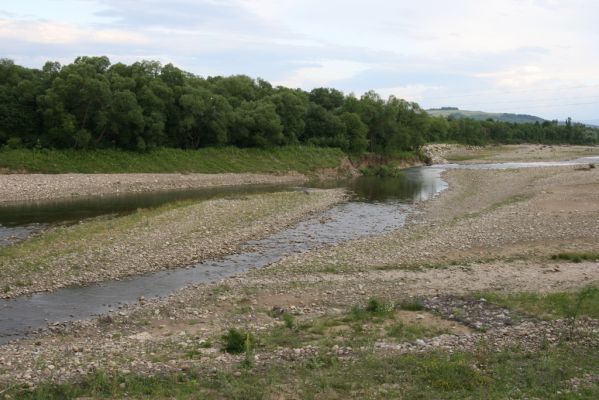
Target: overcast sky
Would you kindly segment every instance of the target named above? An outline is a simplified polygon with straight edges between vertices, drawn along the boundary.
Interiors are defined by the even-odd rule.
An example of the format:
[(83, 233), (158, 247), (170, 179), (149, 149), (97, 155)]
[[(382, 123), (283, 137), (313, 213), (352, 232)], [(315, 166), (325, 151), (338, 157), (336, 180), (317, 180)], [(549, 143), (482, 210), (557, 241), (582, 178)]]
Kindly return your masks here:
[(388, 0), (92, 0), (21, 0), (0, 2), (0, 57), (12, 58), (18, 64), (40, 68), (47, 59), (69, 64), (77, 55), (108, 55), (112, 62), (133, 62), (145, 58), (173, 64), (201, 76), (243, 74), (263, 78), (277, 84), (309, 90), (321, 86), (333, 87), (359, 95), (372, 88), (385, 97), (391, 94), (420, 103), (423, 107), (456, 106), (464, 109), (535, 114), (548, 119), (572, 117), (577, 120), (599, 120), (599, 0)]

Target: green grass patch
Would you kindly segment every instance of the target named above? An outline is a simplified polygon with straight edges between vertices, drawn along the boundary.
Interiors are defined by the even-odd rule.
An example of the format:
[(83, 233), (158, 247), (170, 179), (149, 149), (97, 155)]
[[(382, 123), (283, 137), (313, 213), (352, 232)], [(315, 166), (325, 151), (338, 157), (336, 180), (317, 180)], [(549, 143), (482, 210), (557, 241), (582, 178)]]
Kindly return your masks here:
[(286, 172), (291, 171), (310, 172), (320, 168), (334, 168), (339, 166), (344, 155), (340, 149), (302, 146), (289, 146), (269, 149), (242, 149), (233, 147), (187, 150), (163, 148), (143, 153), (109, 149), (99, 150), (12, 149), (4, 148), (0, 149), (0, 169), (21, 172), (54, 173), (182, 173), (270, 172)]
[(63, 384), (43, 384), (32, 390), (16, 387), (5, 392), (13, 398), (29, 400), (48, 399), (72, 399), (80, 397), (101, 398), (170, 399), (257, 399), (280, 398), (315, 399), (333, 398), (402, 399), (504, 399), (508, 398), (569, 399), (594, 399), (599, 397), (599, 383), (590, 381), (574, 387), (571, 380), (599, 374), (599, 352), (569, 344), (550, 348), (536, 352), (527, 352), (517, 348), (483, 354), (460, 352), (449, 354), (442, 352), (401, 355), (387, 355), (364, 353), (351, 360), (340, 360), (333, 356), (322, 355), (294, 363), (277, 362), (250, 370), (243, 370), (235, 376), (236, 370), (219, 370), (213, 373), (198, 370), (164, 375), (146, 376), (131, 374), (111, 376), (98, 372), (79, 381)]
[(562, 260), (569, 261), (575, 263), (579, 263), (583, 261), (599, 261), (599, 253), (591, 252), (566, 252), (562, 253), (551, 255), (551, 260)]
[(599, 318), (599, 289), (595, 286), (588, 286), (585, 288), (577, 291), (548, 293), (547, 294), (526, 292), (524, 293), (485, 293), (480, 295), (490, 301), (496, 303), (507, 308), (513, 309), (525, 314), (532, 315), (542, 319), (550, 319), (573, 318), (581, 316), (587, 316), (593, 318)]
[[(279, 347), (300, 348), (308, 345), (329, 348), (335, 345), (356, 348), (364, 346), (370, 346), (375, 342), (381, 340), (389, 340), (393, 342), (404, 342), (424, 338), (433, 337), (447, 332), (443, 329), (402, 321), (397, 312), (398, 305), (375, 298), (371, 298), (368, 302), (354, 306), (346, 312), (338, 315), (327, 315), (309, 320), (300, 320), (285, 318), (286, 313), (282, 316), (283, 324), (273, 329), (267, 334), (258, 338), (258, 347), (263, 349), (274, 349)], [(406, 308), (414, 310), (422, 310), (417, 305), (417, 301), (405, 303)]]

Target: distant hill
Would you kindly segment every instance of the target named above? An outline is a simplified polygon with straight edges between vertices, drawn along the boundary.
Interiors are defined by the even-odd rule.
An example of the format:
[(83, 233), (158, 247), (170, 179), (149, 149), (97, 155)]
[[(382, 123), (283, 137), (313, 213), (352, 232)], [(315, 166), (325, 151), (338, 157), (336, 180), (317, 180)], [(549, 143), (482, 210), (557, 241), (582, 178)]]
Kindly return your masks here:
[(483, 120), (492, 119), (498, 121), (516, 123), (533, 123), (537, 122), (541, 123), (545, 121), (543, 118), (525, 114), (501, 113), (491, 113), (480, 111), (461, 110), (455, 107), (443, 107), (441, 108), (425, 110), (429, 115), (436, 116), (441, 116), (457, 118), (470, 118), (476, 120)]

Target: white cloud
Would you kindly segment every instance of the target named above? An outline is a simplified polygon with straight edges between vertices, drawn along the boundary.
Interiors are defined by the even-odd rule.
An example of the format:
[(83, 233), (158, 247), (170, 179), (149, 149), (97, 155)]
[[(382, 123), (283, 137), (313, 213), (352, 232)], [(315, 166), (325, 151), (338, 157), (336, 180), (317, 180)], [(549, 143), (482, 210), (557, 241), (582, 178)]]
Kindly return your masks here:
[(398, 98), (404, 99), (413, 102), (421, 102), (425, 99), (427, 94), (434, 93), (439, 90), (443, 90), (443, 87), (437, 86), (431, 86), (420, 84), (413, 84), (409, 85), (375, 89), (376, 92), (380, 94), (382, 98), (387, 98), (392, 95)]
[(48, 21), (23, 21), (4, 19), (0, 19), (0, 39), (45, 44), (58, 44), (67, 45), (79, 43), (130, 44), (136, 45), (149, 43), (149, 39), (138, 33), (112, 29), (105, 29), (97, 30), (85, 28), (80, 28), (70, 24), (60, 23)]
[(341, 60), (323, 60), (318, 65), (299, 68), (286, 77), (279, 81), (273, 83), (280, 85), (295, 88), (301, 88), (308, 89), (318, 87), (326, 86), (331, 82), (339, 79), (350, 78), (362, 71), (369, 69), (371, 65), (365, 63), (361, 63)]

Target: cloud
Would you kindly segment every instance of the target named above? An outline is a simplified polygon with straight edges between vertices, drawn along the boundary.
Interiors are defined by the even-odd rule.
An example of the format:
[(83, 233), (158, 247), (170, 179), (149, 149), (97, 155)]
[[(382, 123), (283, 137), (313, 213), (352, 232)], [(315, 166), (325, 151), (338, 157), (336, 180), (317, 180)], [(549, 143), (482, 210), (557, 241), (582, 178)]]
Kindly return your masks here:
[(141, 34), (133, 32), (111, 29), (94, 30), (92, 29), (83, 29), (69, 24), (46, 21), (29, 21), (5, 19), (0, 19), (0, 39), (23, 42), (50, 44), (70, 45), (78, 43), (92, 43), (115, 44), (127, 43), (133, 45), (146, 44), (149, 40)]
[(290, 87), (309, 89), (316, 87), (326, 86), (332, 81), (342, 78), (348, 78), (353, 76), (359, 72), (366, 70), (371, 67), (369, 64), (349, 61), (337, 60), (324, 60), (316, 65), (303, 67), (297, 69), (292, 73), (274, 84)]

